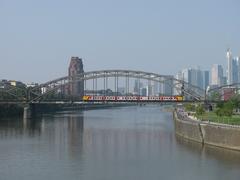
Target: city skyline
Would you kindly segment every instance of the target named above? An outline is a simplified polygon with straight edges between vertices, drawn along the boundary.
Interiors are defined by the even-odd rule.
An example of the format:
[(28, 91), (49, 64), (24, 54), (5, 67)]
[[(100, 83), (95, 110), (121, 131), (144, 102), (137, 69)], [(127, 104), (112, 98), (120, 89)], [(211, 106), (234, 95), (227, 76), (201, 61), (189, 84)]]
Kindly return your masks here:
[[(203, 70), (200, 66), (194, 65), (196, 66), (185, 66), (188, 68), (178, 69), (178, 72), (177, 72), (173, 74), (166, 74), (164, 75), (175, 76), (177, 80), (178, 79), (184, 80), (187, 82), (189, 82), (189, 77), (187, 77), (189, 73), (189, 72), (186, 71), (201, 71), (201, 73), (208, 73), (209, 79), (207, 84), (212, 85), (223, 85), (227, 83), (229, 84), (227, 81), (227, 77), (229, 76), (228, 71), (229, 73), (228, 66), (229, 60), (233, 61), (233, 63), (238, 67), (235, 67), (235, 70), (238, 71), (236, 76), (237, 79), (235, 83), (239, 80), (240, 70), (239, 63), (240, 56), (233, 56), (230, 48), (228, 48), (226, 52), (226, 58), (225, 60), (227, 65), (225, 66), (221, 64), (211, 64), (211, 66), (209, 65), (210, 68), (206, 69)], [(0, 80), (1, 80), (21, 81), (28, 84), (38, 83), (40, 82), (34, 81), (28, 82), (22, 81), (24, 80), (16, 79), (0, 78)], [(73, 56), (71, 56), (68, 60), (71, 66), (72, 59), (76, 59), (75, 58), (79, 59), (79, 57)], [(85, 66), (84, 61), (81, 57), (80, 59), (81, 63), (81, 66)], [(71, 76), (69, 73), (69, 68), (71, 67), (66, 67), (67, 71), (67, 74)], [(220, 77), (218, 77), (219, 72), (217, 71), (220, 71), (215, 69), (221, 68), (220, 73)], [(193, 85), (197, 85), (196, 81), (193, 81)], [(236, 72), (232, 72), (233, 76), (237, 73)], [(205, 83), (203, 79), (201, 83)], [(203, 84), (199, 85), (204, 87), (204, 85)], [(216, 79), (216, 78), (220, 78), (221, 79)], [(226, 78), (225, 82), (224, 79), (224, 78)], [(127, 69), (125, 70), (129, 70), (131, 69)], [(204, 74), (201, 76), (205, 76)], [(196, 77), (194, 78), (197, 78), (197, 74)], [(228, 54), (230, 53), (231, 55)], [(196, 73), (198, 72), (193, 72)]]
[(166, 1), (138, 1), (134, 0), (117, 2), (105, 0), (100, 2), (96, 1), (49, 1), (33, 2), (29, 0), (18, 1), (14, 0), (9, 1), (3, 0), (0, 4), (0, 17), (1, 23), (0, 36), (1, 40), (0, 45), (1, 50), (0, 59), (0, 78), (21, 80), (25, 82), (37, 82), (41, 83), (67, 74), (68, 59), (72, 56), (77, 56), (83, 59), (86, 71), (105, 69), (128, 69), (141, 70), (163, 74), (175, 74), (180, 69), (199, 65), (202, 69), (210, 69), (211, 64), (221, 64), (226, 67), (225, 50), (230, 47), (235, 55), (240, 54), (239, 34), (240, 28), (240, 23), (238, 19), (238, 13), (239, 1), (235, 0), (210, 1), (206, 0), (194, 2), (189, 0), (184, 0), (180, 2), (176, 0)]

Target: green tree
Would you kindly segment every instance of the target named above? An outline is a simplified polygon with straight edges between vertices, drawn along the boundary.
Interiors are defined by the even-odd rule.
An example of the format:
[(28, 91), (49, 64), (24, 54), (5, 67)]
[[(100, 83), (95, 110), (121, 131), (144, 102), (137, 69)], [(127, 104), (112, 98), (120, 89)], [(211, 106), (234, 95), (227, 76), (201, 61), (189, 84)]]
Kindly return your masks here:
[(226, 101), (228, 102), (225, 102), (222, 110), (223, 110), (224, 117), (225, 116), (231, 117), (233, 113), (234, 105), (235, 104), (231, 101)]
[(216, 103), (216, 107), (221, 109), (222, 108), (224, 107), (224, 102), (223, 101), (219, 101)]
[(221, 100), (221, 96), (219, 92), (212, 92), (210, 95), (210, 100), (216, 101), (220, 101)]
[(191, 104), (192, 103), (188, 103), (184, 105), (186, 111), (195, 111), (195, 105)]
[(205, 110), (202, 104), (198, 104), (196, 108), (196, 115), (197, 117), (201, 117), (202, 119), (202, 117), (205, 112)]
[(215, 112), (217, 116), (221, 117), (225, 114), (223, 114), (223, 109), (221, 108), (216, 108)]
[(230, 99), (232, 103), (234, 108), (237, 109), (239, 109), (240, 107), (240, 95), (238, 94), (235, 95)]

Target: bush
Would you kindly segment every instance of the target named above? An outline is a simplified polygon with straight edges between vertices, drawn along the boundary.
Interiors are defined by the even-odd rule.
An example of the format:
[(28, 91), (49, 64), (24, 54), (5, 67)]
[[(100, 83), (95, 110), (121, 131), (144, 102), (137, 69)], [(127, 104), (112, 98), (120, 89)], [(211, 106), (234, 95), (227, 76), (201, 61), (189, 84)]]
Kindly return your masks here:
[(192, 103), (188, 103), (184, 105), (186, 111), (195, 111), (195, 105), (191, 104)]
[(203, 115), (205, 112), (205, 110), (202, 104), (198, 104), (196, 108), (196, 116), (199, 116), (197, 117), (202, 116), (203, 116)]

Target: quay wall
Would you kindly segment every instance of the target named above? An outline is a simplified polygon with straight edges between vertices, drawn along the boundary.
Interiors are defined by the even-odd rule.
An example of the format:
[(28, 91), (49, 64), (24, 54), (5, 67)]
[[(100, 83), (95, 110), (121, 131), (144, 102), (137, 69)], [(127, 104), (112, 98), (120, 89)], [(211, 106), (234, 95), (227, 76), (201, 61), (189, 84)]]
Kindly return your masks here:
[(229, 125), (223, 124), (214, 123), (198, 121), (194, 120), (189, 120), (189, 118), (185, 117), (178, 117), (177, 113), (175, 112), (174, 112), (175, 130), (176, 135), (180, 136), (184, 138), (198, 142), (204, 144), (211, 145), (224, 148), (240, 151), (240, 126)]
[(199, 130), (200, 126), (199, 123), (196, 122), (184, 121), (177, 118), (175, 118), (175, 130), (176, 134), (185, 138), (188, 139), (201, 143), (203, 143), (203, 137), (201, 131)]

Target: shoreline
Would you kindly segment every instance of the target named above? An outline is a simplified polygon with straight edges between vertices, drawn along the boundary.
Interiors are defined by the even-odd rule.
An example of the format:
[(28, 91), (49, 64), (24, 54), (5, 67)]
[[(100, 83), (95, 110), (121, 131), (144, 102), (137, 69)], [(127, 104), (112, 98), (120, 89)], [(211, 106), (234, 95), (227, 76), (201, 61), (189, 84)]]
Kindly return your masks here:
[(215, 123), (208, 122), (204, 122), (197, 120), (192, 119), (187, 116), (180, 116), (176, 110), (173, 112), (173, 116), (175, 127), (175, 134), (189, 140), (197, 142), (203, 144), (210, 145), (223, 148), (240, 151), (240, 126)]

